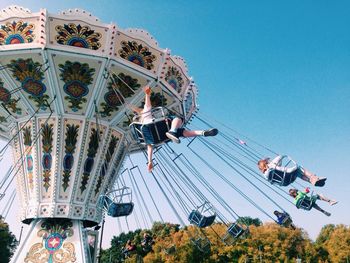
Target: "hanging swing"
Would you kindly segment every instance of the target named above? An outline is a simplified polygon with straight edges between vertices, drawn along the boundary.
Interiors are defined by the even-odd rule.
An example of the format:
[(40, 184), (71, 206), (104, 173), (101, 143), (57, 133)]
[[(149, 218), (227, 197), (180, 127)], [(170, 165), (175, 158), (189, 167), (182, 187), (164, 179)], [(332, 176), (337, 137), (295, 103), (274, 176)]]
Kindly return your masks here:
[(274, 169), (273, 171), (269, 173), (268, 177), (268, 181), (272, 184), (275, 184), (281, 186), (287, 186), (295, 181), (297, 177), (298, 171), (297, 167), (298, 167), (297, 163), (291, 158), (288, 156), (282, 156), (282, 157), (276, 166), (279, 166), (284, 167), (280, 170)]
[(282, 220), (280, 221), (280, 225), (284, 226), (285, 227), (290, 227), (290, 226), (293, 222), (291, 217), (287, 212), (283, 211), (282, 216), (281, 214)]
[(311, 210), (313, 206), (316, 202), (317, 198), (318, 200), (318, 195), (316, 194), (311, 193), (311, 196), (306, 195), (306, 194), (296, 202), (295, 206), (299, 209), (307, 210), (307, 211)]
[(132, 193), (130, 188), (125, 186), (123, 187), (109, 192), (104, 195), (101, 195), (100, 198), (99, 202), (100, 206), (107, 214), (108, 215), (112, 217), (118, 217), (127, 216), (131, 214), (133, 210), (134, 206), (134, 204), (132, 201)]
[(143, 116), (135, 116), (134, 119), (136, 120), (129, 125), (132, 137), (138, 144), (145, 145), (150, 144), (155, 146), (166, 142), (170, 141), (165, 134), (170, 130), (171, 124), (171, 119), (167, 115), (166, 108), (162, 107), (151, 108), (150, 112), (146, 112), (142, 114), (152, 114), (152, 122), (144, 124), (140, 120)]
[(222, 237), (222, 241), (227, 245), (231, 245), (239, 238), (245, 234), (247, 234), (249, 233), (249, 229), (248, 227), (241, 224), (236, 221), (237, 222), (232, 223), (227, 229), (226, 234)]
[(205, 202), (190, 213), (188, 219), (190, 223), (195, 225), (200, 228), (204, 228), (209, 226), (212, 225), (216, 217), (216, 213), (213, 210), (213, 208), (211, 204), (207, 201), (205, 201)]

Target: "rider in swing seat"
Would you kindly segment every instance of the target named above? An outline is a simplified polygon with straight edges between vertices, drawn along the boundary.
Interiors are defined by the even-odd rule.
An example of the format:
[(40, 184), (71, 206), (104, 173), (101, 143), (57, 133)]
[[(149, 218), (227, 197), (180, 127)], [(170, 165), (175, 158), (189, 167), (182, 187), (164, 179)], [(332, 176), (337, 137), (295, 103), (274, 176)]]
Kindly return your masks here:
[[(171, 140), (176, 143), (180, 143), (179, 137), (184, 137), (207, 136), (215, 136), (218, 134), (218, 130), (214, 128), (206, 130), (188, 130), (182, 127), (183, 123), (182, 119), (178, 117), (168, 117), (171, 122), (171, 127), (169, 131), (165, 131), (165, 136)], [(140, 121), (143, 125), (153, 123), (152, 110), (152, 106), (150, 96), (151, 98), (151, 88), (148, 86), (144, 86), (143, 90), (145, 94), (145, 103), (143, 109), (132, 106), (130, 108), (140, 116)], [(151, 172), (153, 168), (152, 155), (153, 157), (153, 146), (155, 143), (151, 134), (150, 133), (149, 129), (143, 128), (142, 131), (147, 147), (148, 164), (147, 162), (148, 171)]]
[[(287, 186), (292, 183), (298, 178), (299, 178), (312, 184), (312, 185), (321, 187), (325, 185), (327, 178), (323, 177), (321, 178), (312, 173), (301, 166), (295, 163), (294, 167), (289, 167), (289, 168), (281, 166), (282, 159), (288, 156), (284, 156), (278, 155), (280, 156), (275, 157), (271, 162), (269, 158), (262, 159), (258, 161), (258, 167), (261, 172), (265, 175), (266, 179), (270, 181), (272, 177), (276, 175), (280, 178), (284, 178), (282, 186)], [(270, 182), (274, 183), (273, 181)]]
[(289, 195), (293, 197), (294, 199), (293, 203), (295, 204), (297, 208), (302, 208), (306, 210), (311, 210), (311, 208), (315, 208), (317, 210), (323, 213), (327, 216), (331, 215), (332, 214), (328, 212), (319, 207), (316, 203), (317, 200), (321, 200), (327, 202), (332, 206), (338, 203), (336, 200), (333, 200), (326, 197), (321, 194), (318, 194), (309, 196), (307, 195), (310, 191), (309, 188), (306, 188), (305, 191), (298, 191), (297, 189), (291, 188), (293, 189), (289, 189)]

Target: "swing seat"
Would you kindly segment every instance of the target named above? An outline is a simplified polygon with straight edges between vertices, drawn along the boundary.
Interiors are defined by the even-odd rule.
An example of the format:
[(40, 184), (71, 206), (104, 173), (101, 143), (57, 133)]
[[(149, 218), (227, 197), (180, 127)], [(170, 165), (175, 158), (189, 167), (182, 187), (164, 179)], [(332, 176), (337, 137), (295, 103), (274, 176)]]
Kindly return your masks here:
[(288, 213), (283, 211), (284, 212), (280, 213), (280, 216), (277, 216), (277, 220), (276, 222), (280, 225), (285, 227), (289, 227), (293, 222), (292, 219)]
[(311, 210), (317, 199), (317, 195), (313, 195), (309, 196), (305, 195), (304, 197), (299, 199), (296, 204), (296, 207), (299, 209), (307, 210), (307, 211)]
[(200, 237), (196, 238), (191, 238), (191, 242), (202, 252), (210, 252), (210, 250), (211, 244), (209, 239), (205, 237), (206, 238)]
[(250, 230), (247, 228), (245, 228), (236, 222), (234, 223), (232, 223), (228, 228), (225, 235), (222, 239), (225, 244), (229, 245), (233, 244), (233, 242), (244, 234), (248, 232)]
[(127, 216), (131, 214), (133, 210), (134, 206), (134, 205), (132, 202), (128, 203), (116, 203), (111, 200), (108, 196), (104, 196), (104, 207), (107, 212), (107, 216), (108, 215), (112, 217), (118, 217)]
[(281, 222), (281, 225), (285, 227), (289, 227), (293, 222), (289, 214), (285, 212), (283, 213), (284, 217)]
[(281, 186), (287, 186), (294, 182), (296, 180), (297, 176), (297, 170), (291, 173), (288, 173), (280, 171), (275, 170), (275, 171), (269, 173), (268, 180), (271, 184), (275, 184)]
[(287, 186), (294, 182), (296, 180), (298, 173), (298, 169), (297, 169), (292, 172), (287, 172), (289, 168), (296, 167), (297, 163), (292, 159), (288, 156), (283, 156), (283, 157), (280, 161), (281, 165), (278, 165), (283, 167), (283, 171), (277, 170), (270, 172), (268, 176), (268, 180), (271, 184), (275, 184), (281, 186)]
[(209, 226), (212, 225), (216, 217), (216, 214), (209, 216), (205, 216), (201, 214), (198, 210), (193, 210), (190, 214), (188, 218), (191, 224), (193, 224), (199, 227), (200, 228), (204, 228)]
[(170, 141), (170, 139), (166, 137), (165, 133), (170, 130), (172, 120), (168, 117), (167, 113), (167, 109), (163, 107), (157, 107), (151, 109), (150, 113), (153, 119), (151, 123), (144, 124), (141, 122), (136, 121), (132, 122), (129, 126), (133, 138), (138, 144), (149, 145), (158, 145)]
[(146, 144), (157, 145), (170, 141), (170, 139), (165, 135), (170, 129), (171, 124), (171, 120), (167, 118), (161, 118), (163, 119), (156, 120), (152, 123), (144, 124), (138, 122), (134, 122), (129, 125), (133, 139), (139, 144), (148, 145)]

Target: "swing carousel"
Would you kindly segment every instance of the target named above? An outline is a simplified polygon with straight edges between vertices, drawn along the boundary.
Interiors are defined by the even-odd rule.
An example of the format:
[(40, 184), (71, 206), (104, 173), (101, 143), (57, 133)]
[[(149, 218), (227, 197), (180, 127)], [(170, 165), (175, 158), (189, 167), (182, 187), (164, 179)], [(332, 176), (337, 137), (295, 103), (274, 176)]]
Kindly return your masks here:
[[(123, 29), (114, 24), (105, 24), (88, 12), (78, 9), (67, 10), (53, 15), (43, 8), (36, 13), (18, 6), (10, 6), (0, 11), (0, 136), (6, 142), (0, 153), (1, 158), (12, 149), (14, 163), (0, 181), (0, 199), (7, 202), (3, 209), (3, 215), (7, 214), (16, 195), (18, 196), (20, 221), (30, 225), (27, 235), (20, 244), (12, 262), (97, 262), (99, 233), (95, 230), (105, 216), (114, 217), (123, 232), (121, 220), (135, 221), (138, 228), (148, 228), (154, 221), (166, 222), (164, 216), (171, 211), (181, 227), (191, 224), (197, 229), (191, 239), (200, 251), (206, 251), (211, 245), (205, 231), (215, 223), (226, 225), (226, 233), (217, 233), (218, 238), (226, 245), (232, 245), (237, 239), (249, 234), (249, 228), (240, 215), (244, 211), (241, 204), (248, 204), (274, 222), (273, 212), (265, 209), (266, 204), (285, 212), (284, 206), (292, 203), (286, 196), (284, 176), (273, 176), (268, 182), (257, 170), (256, 164), (259, 159), (275, 152), (209, 117), (197, 113), (197, 87), (189, 75), (185, 61), (180, 57), (171, 55), (170, 50), (160, 48), (157, 42), (147, 31), (140, 29)], [(142, 108), (144, 103), (144, 93), (142, 88), (148, 84), (151, 88), (152, 115), (153, 121), (148, 127), (154, 139), (154, 168), (151, 175), (146, 174), (146, 155), (142, 124), (136, 121), (130, 105)], [(220, 132), (217, 137), (208, 139), (201, 137), (186, 139), (176, 147), (164, 135), (163, 129), (169, 129), (168, 114), (180, 116), (190, 128), (218, 126)], [(12, 181), (16, 181), (16, 192), (7, 193)], [(235, 199), (228, 200), (223, 195), (229, 191)], [(159, 196), (167, 205), (167, 210), (163, 212)], [(95, 250), (91, 251), (90, 237), (95, 239)], [(288, 158), (285, 167), (294, 162)], [(221, 188), (213, 187), (217, 182), (221, 184)]]

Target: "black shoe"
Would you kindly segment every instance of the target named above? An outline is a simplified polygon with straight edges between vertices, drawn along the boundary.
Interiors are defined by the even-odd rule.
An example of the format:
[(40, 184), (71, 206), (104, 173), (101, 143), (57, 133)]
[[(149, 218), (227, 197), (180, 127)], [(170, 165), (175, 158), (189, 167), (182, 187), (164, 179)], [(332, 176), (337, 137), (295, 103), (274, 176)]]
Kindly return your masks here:
[(180, 143), (180, 139), (177, 137), (175, 132), (169, 131), (170, 132), (166, 132), (166, 136), (170, 139), (175, 143), (179, 144)]
[(327, 178), (322, 178), (318, 179), (315, 183), (315, 186), (321, 187), (325, 185), (325, 180), (326, 182)]
[(214, 128), (211, 129), (207, 130), (206, 129), (203, 133), (203, 136), (207, 137), (208, 136), (216, 136), (218, 133), (218, 129)]
[(327, 212), (328, 211), (323, 211), (323, 213), (327, 216), (331, 216), (331, 213)]

